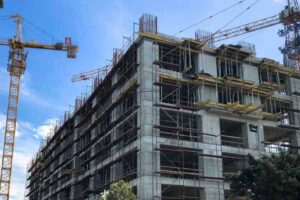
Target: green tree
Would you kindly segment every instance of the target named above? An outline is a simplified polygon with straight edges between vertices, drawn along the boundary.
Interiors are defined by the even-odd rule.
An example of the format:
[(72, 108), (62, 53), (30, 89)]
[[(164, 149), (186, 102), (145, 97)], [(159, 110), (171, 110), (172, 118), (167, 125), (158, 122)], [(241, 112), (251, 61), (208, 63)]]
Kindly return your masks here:
[(260, 159), (254, 159), (250, 154), (248, 157), (248, 166), (242, 170), (240, 174), (230, 177), (231, 183), (230, 187), (234, 195), (241, 196), (251, 196), (251, 199), (258, 200), (300, 200), (300, 155), (294, 155), (283, 152), (278, 154), (274, 154), (270, 156), (265, 156)]
[(115, 183), (110, 186), (109, 192), (105, 195), (104, 195), (99, 199), (102, 200), (136, 200), (136, 196), (134, 194), (130, 185), (122, 180), (120, 181)]

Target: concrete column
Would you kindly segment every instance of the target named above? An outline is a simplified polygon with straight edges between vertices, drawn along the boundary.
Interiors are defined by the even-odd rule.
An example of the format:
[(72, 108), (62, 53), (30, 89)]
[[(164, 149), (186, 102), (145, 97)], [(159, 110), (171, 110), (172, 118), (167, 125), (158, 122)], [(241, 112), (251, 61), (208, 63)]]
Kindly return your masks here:
[[(213, 116), (206, 112), (202, 117), (202, 128), (204, 133), (210, 134), (215, 136), (205, 136), (204, 134), (203, 142), (208, 144), (211, 147), (208, 149), (204, 149), (203, 152), (205, 154), (212, 155), (216, 155), (220, 156), (222, 154), (220, 146), (221, 142), (220, 131), (220, 121), (218, 117)], [(200, 164), (203, 168), (203, 175), (209, 177), (222, 177), (222, 159), (220, 158), (204, 156), (200, 156)], [(206, 200), (217, 200), (224, 199), (223, 189), (222, 184), (223, 184), (221, 180), (216, 180), (216, 183), (212, 184), (212, 187), (204, 187), (204, 195)], [(220, 181), (220, 188), (216, 187), (217, 181)], [(211, 180), (210, 178), (206, 180)]]
[(251, 122), (246, 124), (245, 134), (247, 138), (247, 148), (254, 150), (259, 150), (260, 146), (260, 140), (263, 134), (262, 133), (263, 130), (260, 130), (260, 128), (257, 123), (253, 123)]
[(155, 121), (156, 117), (156, 112), (154, 112), (153, 102), (155, 93), (159, 88), (153, 85), (154, 80), (155, 80), (153, 72), (153, 63), (158, 57), (158, 47), (150, 41), (145, 39), (141, 43), (140, 47), (138, 49), (138, 62), (140, 63), (140, 67), (138, 69), (138, 73), (139, 87), (137, 91), (137, 102), (140, 107), (138, 114), (138, 125), (140, 128), (138, 136), (138, 146), (139, 150), (137, 158), (138, 168), (138, 176), (139, 180), (137, 186), (137, 195), (138, 199), (145, 200), (150, 200), (154, 199), (154, 195), (156, 194), (154, 182), (155, 174), (154, 174), (157, 169), (156, 163), (157, 155), (154, 144), (155, 139), (153, 133), (153, 126), (156, 122)]
[(264, 143), (263, 143), (265, 139), (264, 134), (264, 132), (263, 125), (259, 124), (258, 127), (258, 137), (259, 145), (259, 149), (258, 149), (260, 153), (260, 155), (263, 154), (265, 154), (265, 147)]

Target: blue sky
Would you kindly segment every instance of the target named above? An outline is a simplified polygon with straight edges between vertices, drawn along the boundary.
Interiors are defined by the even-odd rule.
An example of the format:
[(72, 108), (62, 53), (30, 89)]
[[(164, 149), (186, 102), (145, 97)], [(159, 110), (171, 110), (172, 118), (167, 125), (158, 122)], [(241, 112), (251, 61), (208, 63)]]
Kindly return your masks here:
[[(25, 177), (26, 165), (37, 150), (41, 140), (51, 128), (56, 119), (63, 115), (64, 110), (68, 110), (69, 106), (74, 104), (75, 97), (86, 90), (87, 82), (71, 83), (70, 78), (75, 74), (105, 65), (107, 59), (111, 59), (113, 47), (118, 48), (122, 46), (122, 36), (128, 36), (132, 34), (133, 22), (137, 22), (139, 17), (144, 13), (150, 13), (158, 16), (159, 31), (168, 34), (172, 34), (238, 1), (238, 0), (125, 0), (46, 0), (32, 0), (28, 1), (10, 0), (5, 0), (5, 8), (0, 11), (0, 38), (8, 38), (13, 36), (15, 32), (15, 24), (12, 20), (1, 17), (18, 13), (47, 33), (62, 41), (65, 36), (70, 36), (80, 49), (76, 60), (67, 59), (65, 52), (46, 51), (29, 49), (27, 69), (22, 81), (19, 109), (18, 128), (13, 174), (13, 182), (11, 190), (12, 200), (20, 200), (24, 198)], [(241, 36), (225, 42), (236, 43), (241, 40), (256, 44), (257, 53), (258, 57), (268, 57), (281, 61), (282, 57), (277, 48), (283, 44), (284, 40), (276, 35), (280, 25), (246, 35)], [(233, 22), (228, 28), (277, 14), (284, 6), (285, 0), (261, 0), (250, 10)], [(8, 92), (9, 77), (6, 68), (8, 53), (8, 47), (0, 47), (0, 127), (1, 131), (0, 144), (4, 143), (3, 138)], [(197, 28), (204, 29), (212, 32), (217, 30), (256, 0), (246, 0), (244, 3), (219, 16), (188, 30), (178, 36), (192, 37)], [(24, 24), (24, 39), (29, 40), (46, 41), (52, 39), (31, 26)]]

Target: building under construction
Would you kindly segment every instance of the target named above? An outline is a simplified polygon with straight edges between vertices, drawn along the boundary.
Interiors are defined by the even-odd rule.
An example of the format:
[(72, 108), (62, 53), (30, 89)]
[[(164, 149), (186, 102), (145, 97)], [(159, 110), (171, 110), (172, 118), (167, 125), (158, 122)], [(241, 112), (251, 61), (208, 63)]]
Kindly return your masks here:
[(236, 45), (204, 45), (199, 38), (205, 36), (204, 32), (198, 31), (195, 39), (177, 38), (158, 33), (156, 16), (144, 15), (140, 18), (139, 29), (122, 49), (115, 49), (109, 71), (104, 77), (98, 77), (93, 80), (92, 93), (76, 98), (74, 110), (66, 113), (64, 119), (55, 128), (49, 136), (28, 168), (26, 197), (30, 200), (99, 199), (100, 194), (109, 188), (110, 184), (122, 179), (130, 183), (139, 200), (163, 199), (194, 200), (198, 199), (209, 200), (232, 199), (227, 175), (238, 173), (245, 165), (248, 152), (257, 158), (263, 155), (285, 151), (298, 153), (300, 140), (300, 73), (299, 69), (286, 67), (271, 59), (255, 57), (255, 46), (244, 43)]

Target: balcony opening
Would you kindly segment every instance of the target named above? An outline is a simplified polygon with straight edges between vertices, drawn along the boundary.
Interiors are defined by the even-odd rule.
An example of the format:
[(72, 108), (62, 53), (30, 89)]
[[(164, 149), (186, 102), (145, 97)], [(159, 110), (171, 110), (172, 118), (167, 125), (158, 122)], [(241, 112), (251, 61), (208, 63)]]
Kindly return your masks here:
[(221, 139), (222, 145), (235, 147), (244, 148), (246, 147), (247, 137), (247, 127), (246, 123), (239, 122), (235, 121), (226, 120), (224, 119), (220, 119), (220, 123)]

